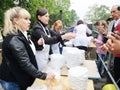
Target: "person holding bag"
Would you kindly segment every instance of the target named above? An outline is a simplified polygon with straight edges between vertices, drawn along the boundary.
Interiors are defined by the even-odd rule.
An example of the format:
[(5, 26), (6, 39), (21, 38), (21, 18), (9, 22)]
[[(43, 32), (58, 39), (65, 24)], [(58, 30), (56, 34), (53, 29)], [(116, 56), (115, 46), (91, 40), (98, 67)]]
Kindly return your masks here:
[(3, 33), (4, 39), (2, 45), (2, 62), (0, 66), (0, 83), (3, 89), (6, 90), (26, 90), (27, 88), (27, 87), (31, 86), (36, 78), (37, 78), (45, 80), (51, 80), (56, 76), (52, 73), (44, 73), (38, 70), (38, 67), (36, 62), (35, 55), (36, 52), (35, 47), (32, 41), (30, 39), (28, 42), (27, 31), (28, 29), (29, 31), (30, 24), (30, 20), (29, 20), (31, 16), (30, 16), (29, 12), (25, 9), (20, 7), (14, 7), (12, 8), (11, 8), (5, 12), (4, 28)]
[[(37, 20), (33, 27), (31, 36), (32, 40), (34, 43), (36, 47), (37, 52), (36, 53), (36, 57), (39, 70), (43, 70), (47, 65), (48, 61), (49, 62), (48, 58), (49, 58), (50, 45), (55, 44), (59, 42), (61, 42), (65, 39), (70, 39), (75, 38), (75, 34), (73, 33), (66, 33), (63, 35), (60, 34), (55, 32), (52, 30), (51, 30), (47, 27), (49, 20), (49, 15), (48, 11), (44, 8), (38, 8), (36, 12), (36, 18)], [(40, 39), (44, 39), (44, 43), (43, 45), (40, 43), (39, 42)]]

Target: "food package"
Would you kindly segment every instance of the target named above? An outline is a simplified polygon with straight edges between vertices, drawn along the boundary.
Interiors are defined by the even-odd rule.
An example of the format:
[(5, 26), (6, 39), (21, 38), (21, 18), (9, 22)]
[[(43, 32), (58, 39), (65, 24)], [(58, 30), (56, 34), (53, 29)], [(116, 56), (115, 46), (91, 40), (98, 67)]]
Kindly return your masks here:
[(64, 66), (65, 63), (64, 56), (60, 54), (53, 54), (49, 57), (51, 57), (51, 59), (49, 63), (49, 67), (55, 70), (59, 70), (62, 66)]
[(63, 54), (65, 62), (68, 68), (74, 67), (75, 66), (79, 66), (81, 63), (82, 65), (85, 59), (85, 51), (83, 50), (77, 49), (79, 48), (71, 47), (64, 47), (63, 50)]
[(69, 69), (68, 74), (68, 81), (69, 87), (73, 90), (86, 90), (87, 85), (88, 81), (88, 79), (87, 72), (88, 72), (87, 68), (79, 66), (75, 66), (77, 67), (73, 67)]

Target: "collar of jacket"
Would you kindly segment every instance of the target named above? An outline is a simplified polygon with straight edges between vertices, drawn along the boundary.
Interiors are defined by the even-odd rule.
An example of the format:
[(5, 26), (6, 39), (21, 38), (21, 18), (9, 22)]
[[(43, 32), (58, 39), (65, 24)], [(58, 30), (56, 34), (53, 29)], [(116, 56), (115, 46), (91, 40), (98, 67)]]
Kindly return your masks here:
[(43, 21), (38, 20), (39, 24), (40, 22), (44, 27), (48, 26), (42, 22)]

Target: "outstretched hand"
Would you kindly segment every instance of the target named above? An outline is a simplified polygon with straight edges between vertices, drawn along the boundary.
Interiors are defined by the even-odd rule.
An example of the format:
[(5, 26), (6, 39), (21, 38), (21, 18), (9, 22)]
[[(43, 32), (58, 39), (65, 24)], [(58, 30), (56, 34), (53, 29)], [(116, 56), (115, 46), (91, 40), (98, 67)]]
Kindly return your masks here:
[(63, 35), (62, 36), (63, 41), (65, 39), (69, 39), (67, 40), (75, 38), (76, 34), (71, 32), (70, 32), (68, 33), (67, 33)]

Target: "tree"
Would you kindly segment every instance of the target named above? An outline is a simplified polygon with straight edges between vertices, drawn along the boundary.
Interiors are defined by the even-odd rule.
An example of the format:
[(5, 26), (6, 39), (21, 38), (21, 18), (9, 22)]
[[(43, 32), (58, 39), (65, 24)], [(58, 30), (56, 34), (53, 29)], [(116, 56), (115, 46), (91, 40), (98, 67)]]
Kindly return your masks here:
[(72, 11), (68, 11), (64, 14), (67, 15), (65, 17), (65, 21), (64, 22), (66, 26), (72, 26), (72, 23), (73, 25), (75, 21), (79, 18), (76, 13), (75, 10), (70, 10)]
[(0, 6), (0, 28), (3, 27), (4, 14), (5, 11), (9, 8), (14, 6), (14, 4), (10, 1), (14, 1), (12, 0), (0, 0), (1, 5)]
[(96, 4), (91, 7), (89, 7), (89, 9), (86, 15), (85, 16), (84, 20), (87, 21), (91, 22), (95, 22), (101, 20), (105, 20), (110, 17), (110, 12), (109, 7), (108, 7), (104, 5), (100, 5), (100, 6)]
[[(59, 20), (57, 19), (62, 19), (64, 24), (67, 25), (65, 26), (72, 24), (70, 23), (76, 21), (73, 19), (76, 19), (77, 15), (74, 11), (69, 10), (70, 4), (70, 0), (0, 0), (1, 5), (0, 6), (0, 27), (3, 27), (4, 14), (5, 10), (6, 10), (11, 7), (18, 6), (20, 6), (26, 9), (30, 12), (31, 16), (31, 26), (32, 26), (36, 19), (36, 14), (35, 16), (36, 11), (39, 7), (43, 7), (47, 9), (50, 15), (50, 23), (48, 24), (52, 25), (54, 21)], [(62, 9), (62, 17), (60, 17), (60, 12)]]

